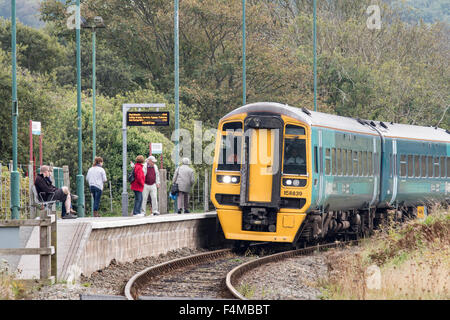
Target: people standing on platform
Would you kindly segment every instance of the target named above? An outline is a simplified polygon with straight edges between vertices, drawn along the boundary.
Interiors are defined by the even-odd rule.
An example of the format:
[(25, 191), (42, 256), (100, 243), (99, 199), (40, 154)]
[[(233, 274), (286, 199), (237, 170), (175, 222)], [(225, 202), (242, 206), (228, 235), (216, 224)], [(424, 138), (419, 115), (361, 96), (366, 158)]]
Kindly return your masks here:
[(150, 157), (146, 159), (146, 163), (144, 164), (143, 169), (145, 177), (143, 193), (142, 206), (141, 213), (145, 216), (146, 212), (147, 200), (150, 193), (152, 208), (152, 215), (159, 215), (158, 204), (157, 190), (160, 186), (160, 180), (158, 167), (156, 166), (157, 160), (154, 156), (150, 156)]
[(59, 201), (64, 204), (62, 207), (62, 211), (61, 215), (62, 219), (70, 219), (77, 218), (76, 212), (71, 207), (71, 195), (69, 190), (67, 186), (63, 186), (62, 188), (56, 188), (52, 183), (50, 177), (51, 174), (49, 166), (43, 165), (40, 169), (40, 173), (36, 176), (35, 185), (38, 195), (42, 201), (51, 201), (55, 200)]
[(134, 180), (131, 184), (131, 190), (133, 190), (135, 195), (135, 200), (133, 212), (133, 216), (145, 216), (141, 213), (142, 205), (142, 193), (144, 188), (145, 178), (143, 166), (145, 160), (143, 156), (140, 155), (136, 157), (136, 163), (133, 168), (134, 172)]
[(189, 158), (182, 158), (182, 165), (177, 168), (174, 174), (173, 181), (171, 182), (178, 184), (178, 214), (181, 214), (183, 209), (185, 213), (189, 213), (189, 195), (192, 187), (194, 183), (194, 170), (189, 166), (190, 162)]
[(100, 201), (103, 189), (103, 184), (107, 181), (105, 169), (104, 171), (103, 166), (103, 159), (100, 157), (95, 157), (93, 165), (88, 171), (86, 178), (87, 183), (88, 181), (90, 191), (94, 199), (93, 210), (94, 217), (100, 217), (99, 210)]

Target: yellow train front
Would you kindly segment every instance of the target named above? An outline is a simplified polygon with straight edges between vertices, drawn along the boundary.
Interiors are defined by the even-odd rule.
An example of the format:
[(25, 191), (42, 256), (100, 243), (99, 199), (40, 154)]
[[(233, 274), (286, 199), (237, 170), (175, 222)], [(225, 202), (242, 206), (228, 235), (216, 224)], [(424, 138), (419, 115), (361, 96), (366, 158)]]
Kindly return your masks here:
[(211, 199), (215, 207), (226, 239), (250, 241), (296, 242), (311, 202), (312, 176), (311, 167), (311, 132), (308, 123), (299, 119), (295, 112), (290, 113), (288, 108), (274, 108), (274, 105), (262, 103), (241, 107), (228, 114), (219, 121), (211, 185)]

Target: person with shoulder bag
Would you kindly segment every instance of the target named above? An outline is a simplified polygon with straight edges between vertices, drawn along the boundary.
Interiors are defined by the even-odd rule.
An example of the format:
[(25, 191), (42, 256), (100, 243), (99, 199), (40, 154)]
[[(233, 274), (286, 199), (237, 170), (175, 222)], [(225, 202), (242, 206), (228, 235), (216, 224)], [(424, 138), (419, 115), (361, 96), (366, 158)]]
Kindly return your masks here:
[(176, 169), (172, 182), (173, 182), (172, 189), (177, 184), (178, 192), (178, 214), (181, 214), (183, 209), (185, 213), (189, 213), (189, 194), (194, 183), (194, 171), (189, 165), (190, 162), (188, 158), (182, 158), (182, 165)]
[(145, 216), (141, 213), (142, 203), (143, 197), (142, 196), (143, 188), (144, 190), (145, 177), (143, 169), (144, 157), (140, 155), (136, 157), (136, 163), (133, 169), (134, 175), (134, 179), (131, 185), (131, 190), (133, 190), (135, 195), (135, 200), (133, 212), (133, 216)]

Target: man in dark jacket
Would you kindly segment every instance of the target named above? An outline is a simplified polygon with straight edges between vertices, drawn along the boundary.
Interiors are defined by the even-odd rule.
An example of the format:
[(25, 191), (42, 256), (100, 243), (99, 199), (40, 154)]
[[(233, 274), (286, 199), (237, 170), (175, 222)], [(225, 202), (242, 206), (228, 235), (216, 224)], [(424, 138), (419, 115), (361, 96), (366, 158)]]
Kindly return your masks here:
[(71, 196), (68, 188), (65, 185), (61, 188), (57, 188), (51, 184), (51, 180), (49, 178), (51, 173), (49, 166), (42, 166), (40, 172), (37, 176), (35, 181), (35, 185), (38, 195), (45, 201), (57, 200), (63, 203), (61, 218), (66, 219), (76, 218), (75, 211), (71, 209)]

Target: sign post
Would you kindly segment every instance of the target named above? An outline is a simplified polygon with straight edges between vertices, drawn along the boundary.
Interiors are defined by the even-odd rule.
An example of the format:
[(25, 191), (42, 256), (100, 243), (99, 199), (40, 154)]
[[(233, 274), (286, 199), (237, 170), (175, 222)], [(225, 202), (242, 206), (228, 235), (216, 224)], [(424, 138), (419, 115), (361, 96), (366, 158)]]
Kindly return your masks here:
[[(122, 204), (122, 216), (128, 216), (128, 197), (127, 186), (128, 182), (127, 177), (127, 125), (134, 126), (165, 126), (169, 125), (169, 112), (159, 112), (159, 108), (164, 108), (166, 104), (162, 103), (157, 104), (123, 104), (122, 108), (123, 116), (122, 128), (123, 136), (122, 156), (123, 168), (123, 181)], [(141, 109), (148, 109), (150, 108), (156, 108), (156, 112), (141, 112)], [(138, 112), (129, 112), (131, 109), (138, 109)]]

